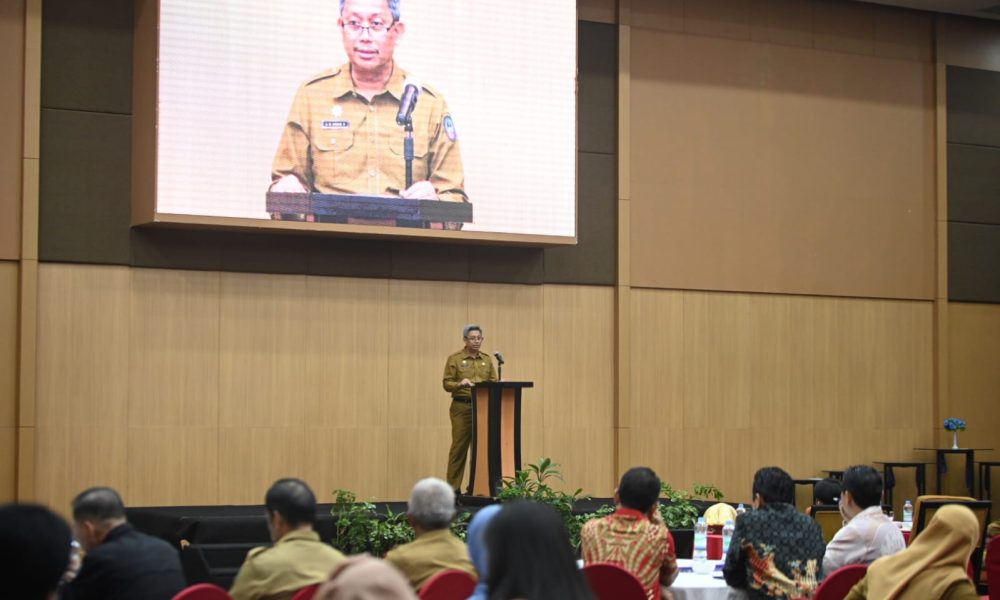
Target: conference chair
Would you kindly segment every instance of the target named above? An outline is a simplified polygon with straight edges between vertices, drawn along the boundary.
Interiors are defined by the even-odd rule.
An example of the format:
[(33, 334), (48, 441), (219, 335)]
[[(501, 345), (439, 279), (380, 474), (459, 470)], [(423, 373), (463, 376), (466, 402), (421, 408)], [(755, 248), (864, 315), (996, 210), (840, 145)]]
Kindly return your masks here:
[(454, 569), (448, 569), (435, 575), (425, 582), (417, 596), (422, 600), (465, 600), (472, 595), (476, 585), (476, 580), (466, 572)]
[(987, 587), (989, 600), (1000, 600), (1000, 535), (997, 535), (989, 544), (987, 548), (985, 562), (983, 569), (987, 578)]
[(226, 590), (213, 584), (203, 583), (199, 583), (188, 587), (182, 590), (175, 595), (172, 600), (232, 600), (232, 598)]
[(843, 519), (838, 506), (832, 506), (816, 505), (812, 507), (811, 515), (816, 522), (820, 525), (825, 543), (829, 543), (840, 529), (843, 527)]
[(909, 544), (922, 532), (940, 507), (950, 504), (958, 504), (966, 506), (971, 509), (979, 521), (982, 533), (977, 544), (977, 548), (981, 548), (985, 537), (985, 532), (989, 522), (992, 503), (988, 501), (980, 501), (969, 497), (955, 496), (926, 495), (917, 497), (914, 507), (914, 519)]
[(813, 596), (813, 600), (841, 600), (846, 597), (850, 590), (855, 585), (865, 576), (867, 569), (867, 565), (853, 564), (855, 565), (846, 565), (836, 570), (827, 576), (817, 589)]
[(312, 600), (319, 588), (321, 584), (317, 583), (305, 587), (300, 589), (290, 600)]
[(617, 565), (609, 563), (593, 563), (585, 566), (583, 572), (592, 591), (598, 600), (646, 600), (645, 590), (642, 584), (632, 573)]

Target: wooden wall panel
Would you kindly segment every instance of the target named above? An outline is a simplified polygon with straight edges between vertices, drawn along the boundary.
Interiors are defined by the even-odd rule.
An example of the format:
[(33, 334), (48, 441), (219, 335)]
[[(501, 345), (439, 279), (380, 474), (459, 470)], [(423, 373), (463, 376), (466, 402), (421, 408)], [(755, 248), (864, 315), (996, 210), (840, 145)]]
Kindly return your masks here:
[(675, 486), (689, 487), (693, 482), (718, 484), (733, 500), (747, 500), (754, 469), (776, 463), (797, 477), (821, 476), (821, 469), (835, 469), (856, 463), (919, 458), (911, 449), (931, 442), (932, 303), (633, 289), (632, 354), (632, 451), (635, 464), (648, 464)]
[(6, 182), (0, 190), (0, 242), (0, 260), (15, 260), (20, 257), (21, 200), (22, 160), (24, 155), (22, 146), (24, 86), (25, 0), (15, 0), (0, 3), (0, 89), (5, 90), (0, 96), (0, 181)]
[[(997, 408), (1000, 395), (1000, 305), (949, 303), (948, 308), (949, 329), (949, 373), (951, 412), (942, 417), (954, 416), (965, 419), (969, 426), (969, 430), (959, 435), (962, 445), (972, 447), (991, 447), (997, 450), (984, 456), (984, 460), (1000, 460), (1000, 441), (997, 434), (1000, 429), (1000, 412)], [(941, 424), (935, 424), (939, 430), (938, 443), (950, 442), (950, 435), (940, 429)]]
[[(934, 277), (934, 185), (933, 68), (928, 62), (874, 56), (874, 17), (863, 5), (867, 54), (850, 53), (853, 42), (843, 36), (856, 30), (850, 15), (830, 37), (843, 52), (725, 39), (721, 31), (711, 35), (685, 35), (638, 28), (632, 29), (630, 98), (631, 280), (634, 286), (647, 287), (919, 299), (932, 298)], [(840, 3), (823, 3), (823, 10), (836, 12)]]
[(544, 291), (544, 343), (545, 361), (543, 399), (545, 455), (562, 463), (567, 487), (582, 487), (585, 492), (603, 496), (614, 486), (614, 308), (614, 292), (612, 288), (573, 286), (545, 286)]
[(110, 485), (126, 489), (128, 403), (130, 272), (128, 268), (60, 265), (43, 265), (39, 271), (36, 446), (35, 478), (37, 499), (51, 503), (57, 510), (64, 510), (73, 496), (84, 488), (94, 485)]
[(18, 320), (18, 263), (0, 261), (0, 503), (14, 499), (16, 487), (15, 472), (16, 474), (17, 378)]

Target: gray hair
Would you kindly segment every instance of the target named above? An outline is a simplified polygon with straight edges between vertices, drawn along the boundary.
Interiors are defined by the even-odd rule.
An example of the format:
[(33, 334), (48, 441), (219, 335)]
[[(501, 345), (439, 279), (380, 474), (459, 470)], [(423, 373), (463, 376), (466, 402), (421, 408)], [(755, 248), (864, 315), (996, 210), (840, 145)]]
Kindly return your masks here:
[[(388, 6), (394, 21), (400, 21), (400, 14), (399, 5), (401, 0), (387, 0)], [(340, 11), (342, 14), (345, 4), (345, 0), (339, 0), (339, 5)]]
[(479, 325), (475, 324), (467, 324), (463, 329), (463, 338), (467, 338), (470, 332), (475, 330), (479, 331), (482, 336), (482, 332), (483, 333), (482, 329)]
[(440, 479), (431, 477), (420, 480), (413, 488), (409, 499), (407, 513), (418, 524), (427, 529), (442, 529), (449, 526), (456, 513), (454, 492), (446, 482)]

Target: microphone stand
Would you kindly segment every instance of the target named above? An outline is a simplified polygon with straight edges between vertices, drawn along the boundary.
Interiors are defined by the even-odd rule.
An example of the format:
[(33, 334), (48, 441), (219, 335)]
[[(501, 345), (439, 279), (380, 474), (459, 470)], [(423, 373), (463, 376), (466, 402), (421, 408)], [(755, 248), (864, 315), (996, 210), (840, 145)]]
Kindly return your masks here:
[(498, 382), (502, 382), (502, 372), (503, 364), (505, 363), (498, 363)]
[(408, 189), (413, 185), (412, 176), (412, 165), (414, 158), (414, 150), (413, 131), (412, 118), (408, 117), (404, 126), (404, 130), (406, 133), (404, 140), (405, 181), (406, 189)]

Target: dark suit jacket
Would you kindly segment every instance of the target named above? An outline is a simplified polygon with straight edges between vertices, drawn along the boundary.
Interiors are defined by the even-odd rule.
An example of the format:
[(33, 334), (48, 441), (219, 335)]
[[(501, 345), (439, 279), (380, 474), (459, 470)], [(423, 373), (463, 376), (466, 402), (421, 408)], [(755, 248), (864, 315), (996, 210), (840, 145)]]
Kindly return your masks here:
[(177, 551), (165, 541), (139, 532), (126, 523), (112, 529), (102, 543), (87, 554), (76, 578), (64, 588), (62, 597), (67, 600), (88, 600), (92, 599), (111, 600), (141, 599), (146, 600), (169, 600), (186, 586)]

